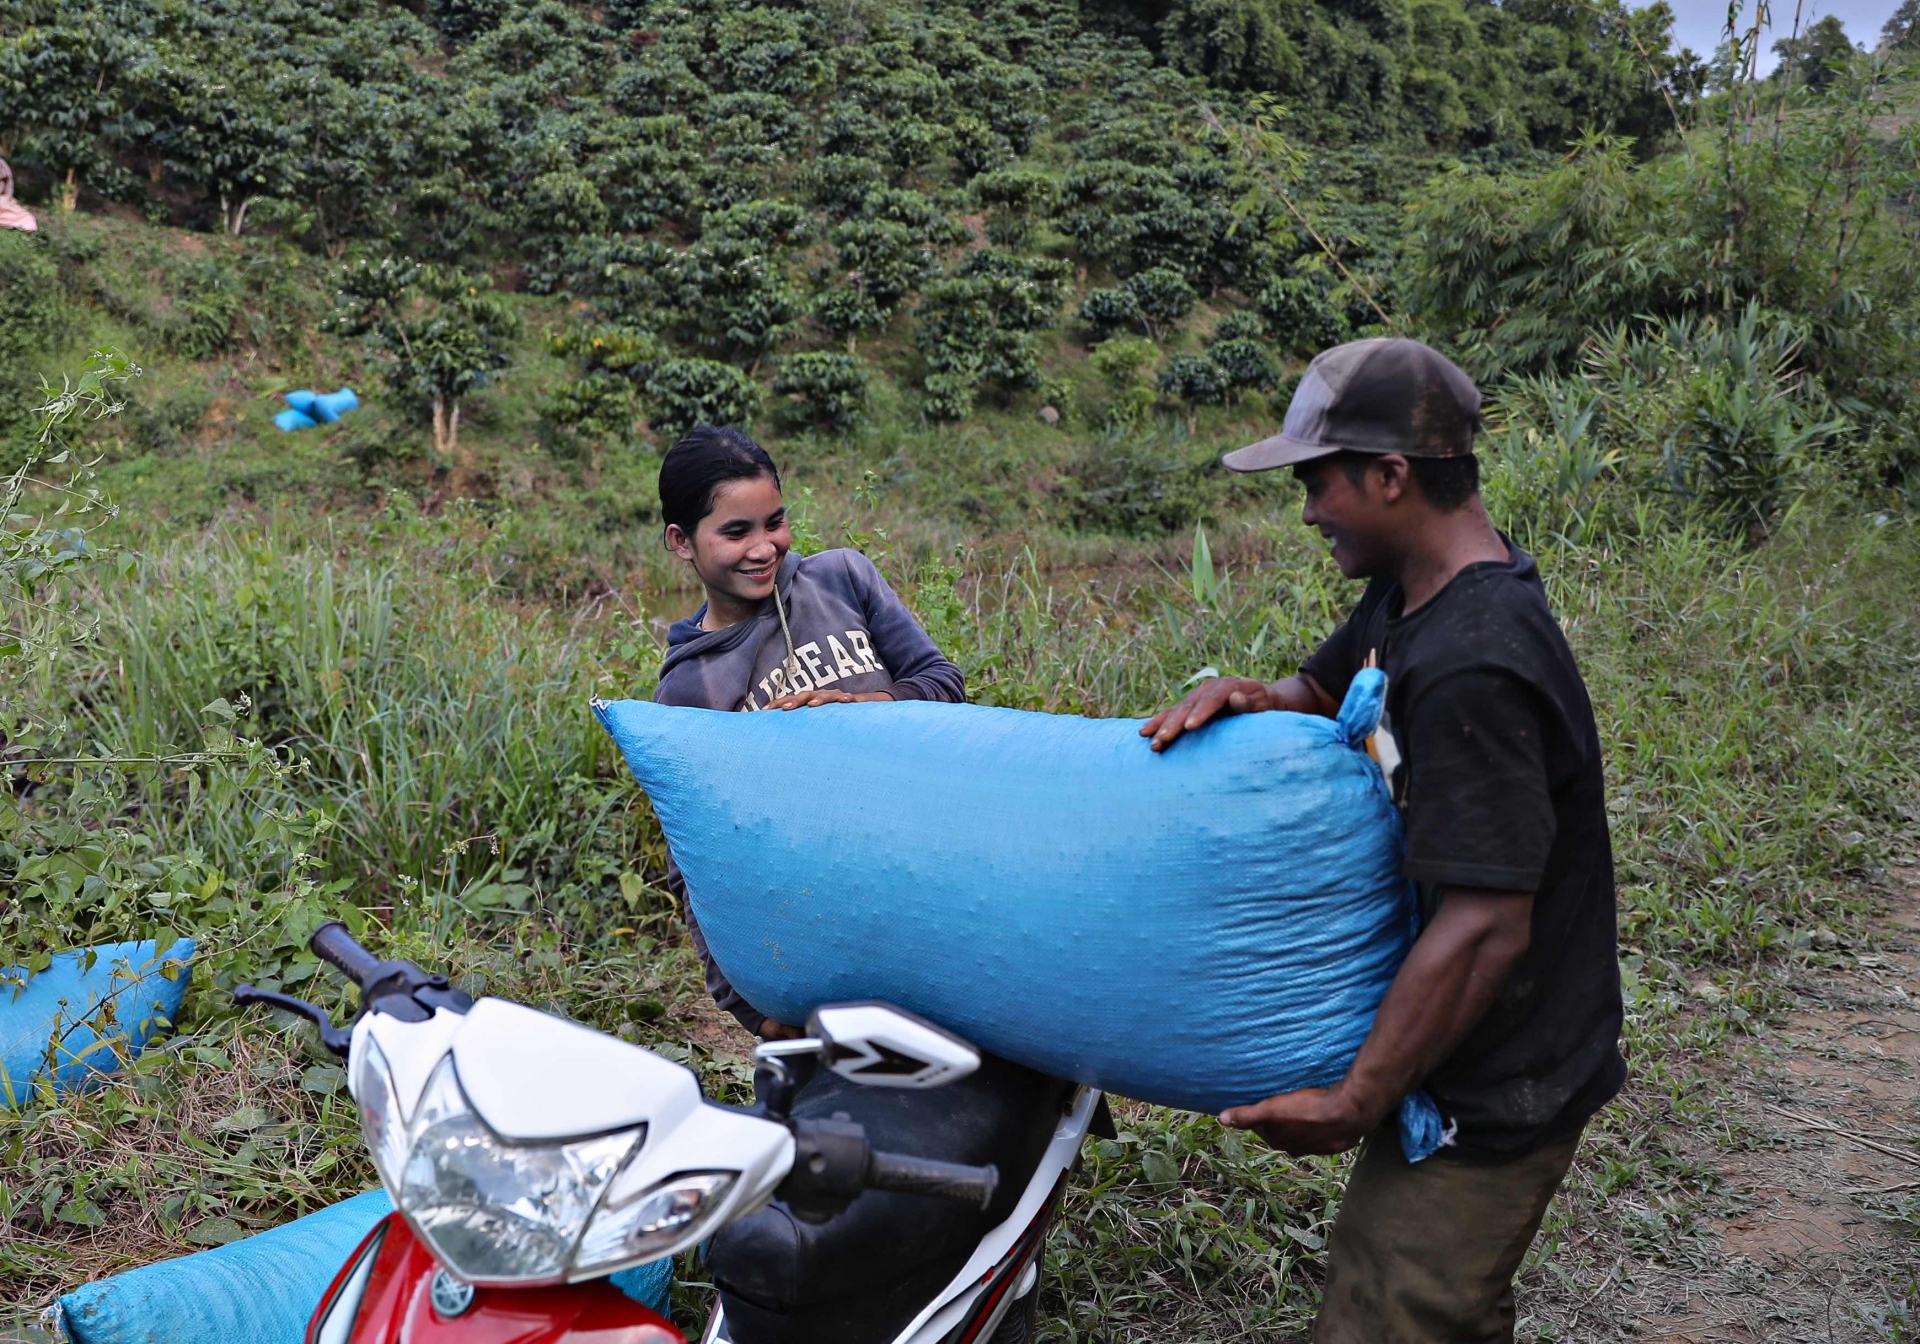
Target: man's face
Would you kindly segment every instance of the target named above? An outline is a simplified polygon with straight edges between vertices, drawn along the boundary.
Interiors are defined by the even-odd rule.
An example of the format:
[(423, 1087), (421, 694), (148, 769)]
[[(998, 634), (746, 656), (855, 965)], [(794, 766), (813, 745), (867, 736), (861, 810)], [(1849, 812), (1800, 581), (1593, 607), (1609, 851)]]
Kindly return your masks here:
[(1393, 472), (1381, 470), (1387, 462), (1369, 463), (1357, 482), (1339, 464), (1323, 459), (1298, 464), (1293, 470), (1306, 492), (1301, 521), (1317, 529), (1330, 544), (1331, 556), (1347, 578), (1367, 578), (1390, 571), (1397, 554), (1393, 541), (1397, 529), (1391, 506), (1401, 496)]

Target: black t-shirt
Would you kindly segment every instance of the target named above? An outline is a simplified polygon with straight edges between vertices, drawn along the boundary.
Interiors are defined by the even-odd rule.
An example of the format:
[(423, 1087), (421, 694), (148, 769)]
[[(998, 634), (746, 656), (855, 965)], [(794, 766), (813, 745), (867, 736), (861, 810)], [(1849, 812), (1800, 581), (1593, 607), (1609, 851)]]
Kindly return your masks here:
[(1373, 652), (1389, 678), (1385, 720), (1402, 758), (1392, 782), (1406, 822), (1405, 875), (1417, 884), (1428, 919), (1448, 887), (1534, 893), (1530, 944), (1482, 1021), (1423, 1084), (1447, 1119), (1456, 1123), (1462, 1156), (1517, 1154), (1580, 1127), (1621, 1088), (1626, 1072), (1618, 1044), (1623, 1014), (1616, 948), (1615, 886), (1598, 735), (1588, 695), (1530, 556), (1509, 541), (1508, 561), (1471, 564), (1417, 611), (1403, 616), (1404, 594), (1397, 583), (1375, 579), (1348, 620), (1306, 661), (1303, 671), (1338, 700)]

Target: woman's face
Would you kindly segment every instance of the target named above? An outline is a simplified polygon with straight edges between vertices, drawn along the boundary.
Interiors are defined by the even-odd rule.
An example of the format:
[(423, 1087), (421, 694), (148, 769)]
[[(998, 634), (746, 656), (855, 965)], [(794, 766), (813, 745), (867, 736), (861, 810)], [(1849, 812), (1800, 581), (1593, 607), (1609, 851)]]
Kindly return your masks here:
[(676, 555), (692, 564), (716, 607), (724, 605), (714, 599), (729, 598), (743, 608), (756, 606), (773, 592), (779, 565), (793, 544), (780, 487), (770, 475), (727, 481), (715, 491), (710, 512), (697, 523), (690, 538), (677, 526), (668, 527), (667, 540)]

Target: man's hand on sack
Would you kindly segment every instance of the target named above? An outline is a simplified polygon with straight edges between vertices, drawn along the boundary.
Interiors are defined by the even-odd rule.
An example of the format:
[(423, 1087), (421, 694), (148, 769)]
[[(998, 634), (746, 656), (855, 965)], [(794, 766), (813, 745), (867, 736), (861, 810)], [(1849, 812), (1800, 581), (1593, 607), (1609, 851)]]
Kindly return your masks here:
[(1304, 1089), (1272, 1097), (1258, 1103), (1229, 1109), (1218, 1118), (1229, 1127), (1253, 1130), (1274, 1148), (1296, 1156), (1337, 1154), (1355, 1146), (1380, 1123), (1389, 1107), (1354, 1097), (1344, 1081), (1332, 1087)]
[(1257, 1132), (1272, 1145), (1295, 1155), (1338, 1153), (1352, 1147), (1385, 1119), (1394, 1106), (1446, 1059), (1484, 1015), (1529, 946), (1533, 897), (1524, 893), (1444, 887), (1437, 908), (1413, 946), (1381, 1004), (1373, 1026), (1343, 1080), (1329, 1088), (1299, 1090), (1226, 1111), (1220, 1118), (1223, 1124)]
[(800, 1039), (804, 1034), (802, 1029), (764, 1017), (758, 1034), (764, 1041)]
[(895, 698), (890, 692), (882, 691), (851, 693), (833, 689), (816, 689), (811, 691), (797, 693), (774, 699), (765, 708), (769, 710), (788, 710), (819, 705), (891, 701)]
[(1270, 685), (1248, 678), (1215, 678), (1204, 682), (1175, 705), (1154, 716), (1139, 729), (1141, 736), (1151, 738), (1150, 745), (1155, 752), (1163, 751), (1183, 734), (1222, 716), (1276, 710), (1285, 710), (1334, 717), (1340, 706), (1315, 681), (1301, 674)]

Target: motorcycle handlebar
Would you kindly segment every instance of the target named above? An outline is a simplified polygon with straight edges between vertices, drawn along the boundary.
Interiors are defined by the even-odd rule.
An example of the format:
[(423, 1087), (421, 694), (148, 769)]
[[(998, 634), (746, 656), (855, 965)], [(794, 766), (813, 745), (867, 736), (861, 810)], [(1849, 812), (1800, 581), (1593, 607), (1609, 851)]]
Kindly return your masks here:
[(867, 1188), (948, 1198), (984, 1209), (990, 1204), (998, 1186), (999, 1174), (996, 1165), (970, 1166), (875, 1151), (871, 1153), (865, 1184)]
[(370, 984), (382, 962), (356, 941), (344, 925), (336, 921), (330, 921), (317, 928), (310, 940), (310, 948), (319, 957), (339, 970), (363, 990)]

